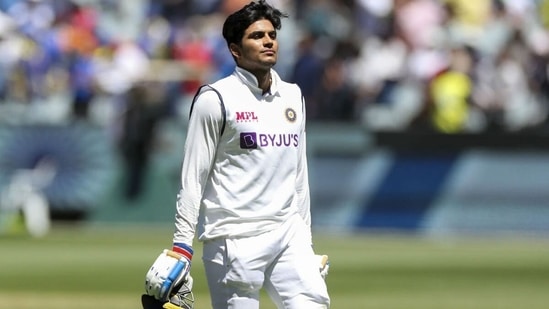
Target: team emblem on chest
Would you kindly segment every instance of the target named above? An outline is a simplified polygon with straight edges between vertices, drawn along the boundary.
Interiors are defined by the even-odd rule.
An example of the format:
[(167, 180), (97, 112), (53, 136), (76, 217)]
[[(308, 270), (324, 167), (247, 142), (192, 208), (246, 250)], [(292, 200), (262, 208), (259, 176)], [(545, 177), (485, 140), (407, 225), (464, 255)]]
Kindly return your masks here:
[(285, 111), (285, 115), (287, 120), (290, 122), (295, 122), (297, 116), (295, 111), (291, 108), (287, 108)]

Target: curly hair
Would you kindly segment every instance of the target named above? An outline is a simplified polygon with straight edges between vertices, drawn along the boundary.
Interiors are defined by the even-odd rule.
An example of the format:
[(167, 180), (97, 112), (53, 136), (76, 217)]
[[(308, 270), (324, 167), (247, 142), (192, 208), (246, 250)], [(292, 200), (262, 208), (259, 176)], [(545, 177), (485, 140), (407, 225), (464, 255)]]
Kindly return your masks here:
[(240, 44), (246, 30), (250, 25), (259, 20), (266, 19), (270, 21), (276, 30), (281, 30), (281, 18), (289, 17), (288, 15), (273, 7), (264, 0), (260, 0), (258, 1), (253, 1), (246, 5), (244, 7), (228, 16), (223, 25), (222, 35), (226, 41), (228, 46), (232, 43)]

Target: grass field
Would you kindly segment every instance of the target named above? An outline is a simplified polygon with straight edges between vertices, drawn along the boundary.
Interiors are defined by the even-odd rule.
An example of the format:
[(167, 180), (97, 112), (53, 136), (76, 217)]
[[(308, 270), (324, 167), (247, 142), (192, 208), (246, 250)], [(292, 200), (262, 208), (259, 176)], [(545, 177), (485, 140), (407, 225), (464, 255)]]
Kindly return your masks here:
[[(365, 308), (388, 309), (456, 309), (475, 308), (498, 309), (544, 309), (549, 307), (549, 243), (540, 239), (503, 238), (463, 239), (428, 239), (417, 237), (373, 234), (367, 235), (315, 235), (315, 246), (318, 252), (325, 252), (331, 256), (331, 270), (327, 280), (332, 300), (332, 308), (342, 309)], [(143, 289), (143, 279), (146, 271), (161, 249), (170, 246), (171, 226), (161, 228), (137, 226), (114, 227), (97, 225), (85, 227), (57, 227), (44, 239), (30, 239), (26, 237), (0, 237), (0, 309), (54, 309), (68, 308), (91, 309), (103, 308), (114, 309), (137, 309), (141, 307), (139, 299)], [(192, 271), (195, 281), (196, 309), (209, 308), (209, 299), (198, 248)], [(274, 308), (264, 294), (261, 309)]]

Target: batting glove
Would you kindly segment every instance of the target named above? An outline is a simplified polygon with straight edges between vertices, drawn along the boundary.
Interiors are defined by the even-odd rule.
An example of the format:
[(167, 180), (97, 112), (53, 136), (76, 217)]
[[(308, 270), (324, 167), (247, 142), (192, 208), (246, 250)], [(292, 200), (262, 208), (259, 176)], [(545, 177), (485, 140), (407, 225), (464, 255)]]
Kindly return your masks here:
[(145, 280), (145, 290), (148, 295), (152, 296), (156, 299), (162, 301), (167, 301), (172, 294), (176, 292), (178, 288), (189, 280), (192, 254), (192, 249), (188, 246), (181, 246), (181, 244), (174, 244), (173, 250), (164, 249), (162, 253), (157, 258), (147, 273)]

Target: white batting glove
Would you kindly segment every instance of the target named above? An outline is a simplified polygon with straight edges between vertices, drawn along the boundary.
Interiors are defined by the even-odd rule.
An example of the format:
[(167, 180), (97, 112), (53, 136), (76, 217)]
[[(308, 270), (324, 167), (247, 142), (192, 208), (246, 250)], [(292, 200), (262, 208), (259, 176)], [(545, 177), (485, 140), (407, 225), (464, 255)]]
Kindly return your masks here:
[(319, 266), (319, 270), (322, 278), (325, 279), (326, 279), (327, 276), (329, 271), (330, 264), (329, 259), (327, 255), (315, 255), (315, 258)]
[(172, 293), (174, 288), (180, 286), (188, 280), (191, 264), (190, 259), (172, 250), (164, 249), (155, 261), (147, 273), (145, 280), (145, 290), (148, 295), (152, 296), (156, 299), (162, 301), (167, 301)]
[(193, 279), (191, 275), (189, 275), (186, 281), (179, 288), (177, 292), (176, 292), (170, 297), (169, 302), (167, 302), (163, 305), (163, 309), (194, 309), (194, 295), (192, 291), (193, 283)]

